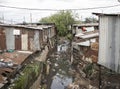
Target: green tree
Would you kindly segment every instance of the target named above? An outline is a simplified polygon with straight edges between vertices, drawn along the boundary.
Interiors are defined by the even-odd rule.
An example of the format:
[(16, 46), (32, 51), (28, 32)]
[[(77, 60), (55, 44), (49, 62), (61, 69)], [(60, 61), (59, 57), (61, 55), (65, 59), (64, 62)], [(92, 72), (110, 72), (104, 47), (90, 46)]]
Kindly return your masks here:
[(68, 34), (69, 26), (70, 25), (74, 24), (75, 23), (75, 19), (71, 11), (59, 11), (61, 12), (57, 12), (57, 13), (52, 15), (48, 17), (43, 18), (39, 21), (41, 22), (45, 22), (44, 23), (48, 22), (51, 23), (55, 23), (56, 26), (58, 31), (58, 35), (61, 36), (66, 36)]

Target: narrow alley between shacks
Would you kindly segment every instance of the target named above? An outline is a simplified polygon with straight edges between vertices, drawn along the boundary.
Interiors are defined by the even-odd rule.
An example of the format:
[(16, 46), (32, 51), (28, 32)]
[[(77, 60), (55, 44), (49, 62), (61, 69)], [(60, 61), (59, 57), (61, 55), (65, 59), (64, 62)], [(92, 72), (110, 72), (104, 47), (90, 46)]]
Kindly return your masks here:
[(120, 89), (120, 0), (0, 0), (0, 89)]
[(72, 71), (72, 68), (70, 60), (70, 54), (71, 56), (70, 52), (71, 54), (70, 50), (70, 46), (69, 42), (66, 42), (57, 46), (57, 50), (50, 55), (47, 60), (46, 74), (45, 78), (42, 82), (46, 84), (48, 86), (46, 86), (47, 88), (45, 89), (51, 89), (49, 88), (54, 89), (64, 89), (71, 83), (72, 83), (73, 78), (71, 74), (70, 75), (70, 71)]

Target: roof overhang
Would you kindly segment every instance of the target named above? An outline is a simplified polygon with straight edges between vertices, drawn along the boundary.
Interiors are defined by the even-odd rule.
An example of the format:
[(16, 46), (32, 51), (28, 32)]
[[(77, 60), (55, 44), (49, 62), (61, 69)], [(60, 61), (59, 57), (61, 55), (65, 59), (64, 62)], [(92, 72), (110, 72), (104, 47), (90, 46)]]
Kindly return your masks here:
[(120, 16), (120, 13), (91, 13), (99, 16)]

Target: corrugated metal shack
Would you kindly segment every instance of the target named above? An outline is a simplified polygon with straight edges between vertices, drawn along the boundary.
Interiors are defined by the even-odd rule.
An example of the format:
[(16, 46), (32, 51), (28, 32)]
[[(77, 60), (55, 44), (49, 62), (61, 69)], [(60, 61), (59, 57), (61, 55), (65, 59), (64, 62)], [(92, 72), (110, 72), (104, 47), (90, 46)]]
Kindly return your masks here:
[[(41, 53), (39, 58), (41, 58), (38, 60), (42, 61), (46, 59), (46, 56), (50, 50), (48, 47), (49, 46), (53, 45), (54, 48), (54, 41), (51, 40), (55, 39), (56, 32), (55, 29), (55, 25), (53, 24), (47, 24), (43, 23), (45, 24), (30, 24), (24, 25), (20, 24), (14, 25), (4, 24), (0, 24), (0, 88), (4, 89), (8, 89), (6, 88), (9, 83), (14, 80), (15, 76), (19, 71), (20, 73), (21, 68), (24, 68), (25, 65), (31, 63), (31, 59), (37, 59), (36, 56), (36, 55), (38, 52), (39, 54), (38, 50), (42, 52), (39, 52)], [(7, 51), (9, 52), (6, 52)]]
[(55, 39), (56, 33), (56, 28), (54, 23), (25, 23), (23, 24), (17, 24), (19, 25), (28, 26), (38, 28), (42, 28), (42, 30), (40, 30), (40, 40), (41, 48), (45, 48), (43, 47), (47, 44), (46, 43), (50, 46), (53, 47), (54, 45), (54, 41), (53, 40)]
[(91, 23), (91, 24), (90, 26), (90, 22), (89, 24), (82, 24), (78, 25), (80, 24), (76, 25), (77, 24), (73, 25), (73, 30), (74, 30), (73, 32), (74, 36), (72, 44), (73, 46), (73, 55), (74, 61), (77, 60), (77, 61), (75, 62), (80, 61), (80, 63), (84, 65), (85, 64), (81, 62), (97, 62), (98, 58), (98, 38), (99, 34), (98, 31), (99, 33), (98, 28), (98, 23)]
[[(84, 85), (83, 86), (91, 85), (91, 89), (98, 89), (98, 84), (99, 84), (97, 79), (99, 78), (94, 76), (96, 76), (99, 74), (95, 75), (97, 72), (92, 68), (95, 68), (98, 61), (98, 52), (99, 44), (98, 40), (99, 36), (99, 32), (98, 23), (91, 23), (87, 24), (89, 23), (86, 24), (75, 25), (75, 27), (74, 27), (73, 26), (73, 36), (74, 34), (72, 43), (73, 49), (73, 57), (72, 64), (76, 70), (76, 71), (79, 75), (82, 80), (78, 79), (76, 82), (82, 81), (86, 80), (86, 85)], [(79, 85), (82, 85), (82, 84), (83, 83), (79, 83)], [(77, 28), (78, 29), (74, 29), (74, 28)]]
[(98, 63), (112, 70), (120, 73), (120, 14), (111, 14), (97, 13), (93, 13), (99, 16), (99, 24), (100, 32), (99, 45), (100, 43), (99, 48), (99, 59)]
[(29, 51), (41, 50), (41, 49), (50, 37), (51, 38), (55, 36), (55, 27), (52, 23), (52, 25), (12, 25), (0, 24), (0, 50), (31, 50)]

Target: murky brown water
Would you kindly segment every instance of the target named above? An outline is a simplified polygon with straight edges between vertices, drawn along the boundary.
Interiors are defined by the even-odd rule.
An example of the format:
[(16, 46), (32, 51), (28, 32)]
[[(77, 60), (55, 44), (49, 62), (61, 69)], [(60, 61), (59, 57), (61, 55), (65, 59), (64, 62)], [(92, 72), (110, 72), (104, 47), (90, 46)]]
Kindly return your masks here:
[(72, 69), (70, 61), (70, 56), (68, 43), (64, 44), (58, 46), (58, 51), (54, 52), (49, 58), (47, 61), (47, 65), (48, 63), (50, 67), (50, 69), (49, 73), (46, 79), (47, 89), (65, 89), (68, 85), (68, 84), (72, 83), (73, 79), (70, 73), (69, 74), (70, 69), (71, 71)]

